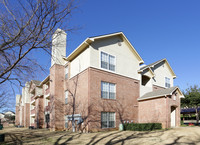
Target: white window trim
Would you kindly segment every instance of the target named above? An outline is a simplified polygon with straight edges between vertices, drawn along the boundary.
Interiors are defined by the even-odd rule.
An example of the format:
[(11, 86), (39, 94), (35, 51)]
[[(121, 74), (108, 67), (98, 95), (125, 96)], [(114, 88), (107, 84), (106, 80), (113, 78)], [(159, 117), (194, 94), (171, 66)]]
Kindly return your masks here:
[[(116, 83), (112, 83), (108, 82), (105, 81), (101, 81), (101, 98), (103, 99), (116, 100)], [(108, 83), (108, 90), (109, 88), (108, 93), (108, 97), (110, 98), (103, 98), (102, 95), (102, 84), (103, 82), (106, 83)], [(115, 85), (114, 89), (115, 93), (115, 98), (113, 99), (111, 99), (109, 95), (110, 95), (110, 84), (114, 84)]]
[[(164, 84), (165, 88), (169, 88), (172, 87), (171, 82), (171, 78), (169, 77), (164, 77)], [(166, 87), (166, 78), (169, 79), (169, 83), (170, 87)]]
[[(117, 61), (116, 63), (117, 58), (116, 55), (111, 54), (107, 52), (100, 50), (99, 53), (99, 69), (113, 73), (117, 73)], [(101, 52), (102, 52), (115, 57), (115, 71), (114, 71), (107, 69), (101, 67)]]
[[(102, 129), (111, 128), (115, 128), (116, 126), (116, 113), (114, 112), (101, 112), (101, 116), (102, 118), (102, 113), (106, 113), (106, 114), (110, 113), (114, 113), (114, 120), (115, 124), (114, 127), (109, 127), (108, 123), (107, 126), (108, 127), (103, 127), (101, 126)], [(107, 124), (109, 121), (108, 117), (109, 118), (107, 115)], [(102, 119), (101, 117), (101, 121), (102, 123)]]

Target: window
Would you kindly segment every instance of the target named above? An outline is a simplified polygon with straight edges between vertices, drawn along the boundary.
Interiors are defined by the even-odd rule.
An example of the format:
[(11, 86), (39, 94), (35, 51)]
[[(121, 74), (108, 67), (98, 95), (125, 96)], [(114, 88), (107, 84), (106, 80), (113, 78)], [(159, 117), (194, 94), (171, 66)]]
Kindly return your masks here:
[(68, 128), (68, 116), (66, 114), (65, 119), (65, 128)]
[(174, 94), (173, 99), (174, 100), (176, 100), (176, 96)]
[(45, 118), (46, 123), (50, 122), (50, 116), (51, 115), (47, 114), (46, 113)]
[(165, 77), (165, 87), (170, 88), (170, 79), (171, 78)]
[(68, 66), (66, 66), (65, 71), (65, 77), (67, 80), (68, 76)]
[(65, 91), (65, 104), (68, 104), (68, 91)]
[(106, 82), (101, 82), (101, 97), (107, 99), (116, 99), (116, 89), (115, 84)]
[(114, 128), (115, 126), (115, 113), (113, 112), (101, 112), (101, 127), (104, 128)]
[(49, 106), (48, 105), (49, 100), (47, 99), (45, 99), (45, 106)]
[(173, 96), (173, 100), (176, 100), (177, 92), (176, 92), (171, 96)]
[(101, 52), (101, 68), (108, 69), (108, 70), (115, 71), (115, 56), (113, 56), (103, 52)]

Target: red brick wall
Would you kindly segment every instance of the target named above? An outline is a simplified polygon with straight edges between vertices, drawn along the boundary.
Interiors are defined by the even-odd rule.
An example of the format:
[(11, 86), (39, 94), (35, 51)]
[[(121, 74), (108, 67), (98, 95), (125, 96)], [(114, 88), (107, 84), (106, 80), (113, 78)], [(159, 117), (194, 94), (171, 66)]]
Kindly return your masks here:
[(24, 108), (25, 113), (24, 111), (25, 116), (24, 117), (25, 119), (24, 124), (25, 122), (24, 126), (26, 127), (29, 127), (30, 125), (30, 103), (25, 103), (25, 110)]
[[(112, 73), (92, 68), (89, 68), (89, 106), (94, 106), (92, 107), (90, 115), (89, 120), (91, 120), (91, 123), (89, 123), (89, 130), (91, 130), (94, 128), (101, 129), (101, 113), (102, 111), (109, 112), (115, 112), (116, 116), (116, 128), (118, 128), (119, 124), (121, 121), (138, 122), (138, 103), (137, 99), (139, 96), (139, 81), (134, 79), (129, 78)], [(107, 99), (102, 99), (101, 96), (101, 81), (109, 82), (112, 83), (116, 84), (116, 98), (115, 100)]]
[(21, 106), (21, 110), (19, 111), (22, 111), (22, 124), (20, 125), (24, 126), (24, 106)]
[(50, 69), (50, 100), (51, 104), (50, 113), (50, 126), (52, 130), (63, 130), (64, 128), (64, 66), (56, 64), (54, 64)]
[(180, 126), (180, 99), (178, 95), (176, 98), (176, 100), (173, 100), (174, 95), (172, 96), (164, 97), (152, 99), (140, 101), (139, 104), (139, 122), (142, 123), (162, 123), (162, 127), (165, 128), (170, 128), (171, 126), (171, 108), (172, 106), (176, 107), (176, 126)]
[(166, 115), (167, 101), (165, 97), (161, 97), (163, 98), (148, 99), (150, 100), (139, 101), (139, 123), (162, 123), (162, 127), (165, 128), (167, 127), (167, 117)]
[(40, 97), (36, 99), (35, 102), (36, 106), (35, 107), (35, 122), (34, 127), (37, 128), (43, 128), (44, 126), (44, 108), (43, 101), (43, 97)]
[(16, 106), (16, 108), (15, 113), (16, 111), (15, 118), (15, 125), (19, 125), (19, 116), (20, 118), (19, 110), (19, 106)]
[[(75, 88), (74, 82), (78, 81), (77, 85), (76, 100), (76, 110), (75, 114), (81, 114), (82, 118), (87, 118), (81, 126), (87, 130), (101, 130), (101, 111), (114, 112), (116, 113), (116, 127), (119, 127), (120, 120), (138, 122), (138, 104), (137, 99), (139, 96), (139, 81), (125, 77), (115, 74), (92, 68), (88, 68), (77, 76), (74, 77), (69, 80), (66, 80), (65, 86), (65, 90), (69, 90), (73, 93)], [(101, 81), (104, 81), (116, 84), (116, 100), (102, 99), (101, 96)], [(68, 105), (65, 105), (65, 115), (72, 115), (72, 105), (71, 107), (72, 98), (69, 92), (68, 101)]]
[[(73, 108), (72, 110), (73, 104), (72, 106), (73, 98), (74, 95), (75, 99), (75, 114), (81, 114), (82, 118), (87, 118), (88, 116), (88, 75), (89, 69), (86, 69), (86, 70), (80, 73), (79, 75), (72, 78), (68, 80), (67, 78), (65, 81), (65, 87), (63, 91), (64, 93), (66, 89), (67, 91), (68, 89), (68, 104), (65, 105), (65, 115), (72, 115)], [(85, 120), (83, 129), (84, 128), (87, 129), (87, 120)], [(70, 129), (71, 124), (69, 121), (68, 127), (69, 126)], [(75, 94), (75, 90), (76, 88), (76, 92)], [(72, 92), (72, 94), (69, 93)]]
[[(170, 109), (169, 110), (168, 114), (168, 118), (171, 118), (170, 114), (171, 116), (171, 109), (170, 111), (171, 107), (172, 106), (176, 107), (176, 126), (180, 126), (180, 98), (179, 94), (177, 94), (176, 99), (177, 100), (173, 100), (174, 94), (170, 97), (166, 99), (168, 99), (168, 105)], [(169, 127), (170, 125), (171, 122), (170, 121), (172, 120), (169, 120)]]

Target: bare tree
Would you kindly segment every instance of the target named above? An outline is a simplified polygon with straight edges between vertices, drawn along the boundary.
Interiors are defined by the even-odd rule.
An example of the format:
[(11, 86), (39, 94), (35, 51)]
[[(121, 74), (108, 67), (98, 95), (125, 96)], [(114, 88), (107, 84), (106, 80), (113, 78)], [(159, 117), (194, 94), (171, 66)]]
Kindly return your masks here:
[(63, 29), (67, 32), (75, 29), (74, 27), (70, 27), (69, 22), (72, 13), (77, 7), (77, 0), (23, 0), (25, 1), (18, 0), (14, 1), (8, 0), (0, 0), (0, 56), (0, 84), (7, 82), (19, 82), (22, 86), (21, 80), (26, 76), (33, 76), (38, 68), (42, 69), (34, 59), (29, 55), (32, 51), (37, 49), (42, 50), (50, 54), (50, 50), (52, 42), (51, 38), (54, 31), (59, 27)]
[(6, 91), (2, 91), (1, 93), (0, 91), (0, 110), (4, 109), (5, 110), (8, 106), (8, 99), (9, 101), (8, 97), (7, 99), (8, 95)]
[(69, 96), (71, 97), (71, 102), (70, 100), (69, 105), (72, 109), (72, 131), (75, 132), (75, 120), (74, 116), (76, 109), (79, 105), (76, 101), (77, 94), (78, 82), (79, 76), (77, 75), (73, 81), (73, 86), (71, 86), (75, 89), (69, 89), (68, 87), (67, 91), (69, 92)]

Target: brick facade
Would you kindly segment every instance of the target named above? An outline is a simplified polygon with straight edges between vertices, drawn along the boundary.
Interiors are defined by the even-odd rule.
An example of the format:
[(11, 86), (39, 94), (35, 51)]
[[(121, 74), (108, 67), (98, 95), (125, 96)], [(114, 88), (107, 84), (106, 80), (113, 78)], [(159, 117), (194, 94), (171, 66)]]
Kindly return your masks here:
[(21, 115), (19, 116), (21, 117), (20, 124), (22, 126), (24, 126), (24, 119), (25, 115), (24, 112), (24, 106), (21, 106), (20, 111)]
[[(139, 123), (157, 122), (162, 124), (163, 128), (167, 128), (171, 127), (171, 113), (174, 108), (176, 109), (176, 114), (175, 118), (176, 126), (180, 126), (180, 95), (174, 101), (173, 96), (164, 96), (138, 101), (142, 96), (149, 92), (161, 89), (165, 89), (162, 85), (164, 82), (166, 76), (162, 75), (156, 78), (156, 83), (152, 87), (153, 81), (153, 77), (159, 76), (160, 68), (157, 75), (153, 73), (157, 71), (146, 71), (146, 68), (150, 69), (157, 65), (156, 67), (161, 67), (156, 63), (168, 63), (166, 59), (155, 63), (152, 66), (140, 67), (143, 62), (139, 55), (126, 38), (123, 33), (112, 34), (112, 35), (93, 38), (92, 39), (88, 38), (86, 42), (81, 44), (68, 58), (64, 58), (66, 50), (64, 42), (62, 46), (56, 46), (52, 48), (54, 51), (60, 53), (52, 53), (55, 58), (52, 57), (52, 62), (49, 76), (41, 82), (32, 80), (29, 91), (31, 102), (25, 104), (25, 108), (16, 106), (16, 124), (24, 125), (26, 127), (31, 125), (37, 128), (46, 128), (50, 127), (51, 130), (62, 130), (71, 129), (72, 127), (71, 115), (74, 114), (77, 118), (75, 119), (76, 129), (80, 128), (86, 131), (90, 131), (107, 130), (108, 128), (102, 130), (101, 114), (106, 112), (115, 113), (115, 125), (114, 129), (118, 128), (120, 123), (128, 122)], [(108, 50), (111, 55), (106, 53), (104, 62), (108, 60), (107, 56), (113, 59), (113, 64), (117, 63), (115, 72), (99, 68), (102, 59), (99, 52)], [(101, 82), (105, 82), (110, 85), (111, 84), (115, 86), (115, 99), (103, 99), (101, 90), (102, 86)], [(149, 84), (142, 86), (142, 75), (147, 75)], [(122, 45), (119, 45), (118, 41), (115, 41), (113, 34), (120, 38), (123, 38)], [(171, 69), (165, 73), (173, 79), (175, 75)], [(65, 78), (65, 68), (68, 64), (68, 78)], [(58, 36), (64, 41), (67, 38), (65, 32), (62, 36)], [(80, 118), (83, 121), (80, 126), (76, 125)], [(107, 43), (104, 44), (105, 41), (100, 41), (106, 39), (109, 38)], [(49, 123), (45, 116), (49, 114)], [(165, 67), (162, 67), (162, 72), (166, 72)], [(114, 92), (106, 91), (107, 95)], [(110, 65), (108, 61), (104, 65)], [(127, 64), (127, 69), (123, 66)], [(116, 49), (115, 43), (118, 44)], [(54, 60), (62, 60), (59, 62)], [(94, 41), (98, 42), (96, 45)]]
[(64, 66), (56, 64), (54, 64), (50, 69), (50, 91), (51, 89), (50, 96), (51, 107), (50, 116), (50, 126), (52, 130), (63, 130), (64, 128), (64, 122), (65, 124), (64, 115)]
[[(122, 121), (134, 122), (138, 122), (138, 103), (137, 99), (139, 96), (139, 81), (134, 79), (129, 78), (112, 73), (106, 72), (98, 69), (92, 68), (88, 68), (77, 76), (76, 76), (69, 80), (65, 80), (65, 90), (68, 90), (72, 92), (76, 89), (76, 108), (75, 114), (81, 114), (82, 118), (87, 118), (83, 124), (83, 128), (90, 130), (101, 130), (101, 112), (105, 111), (110, 112), (116, 112), (116, 129)], [(101, 81), (109, 82), (116, 84), (116, 99), (101, 99)], [(70, 105), (73, 97), (69, 95), (68, 99), (69, 103), (65, 107), (65, 115), (69, 115), (72, 114), (72, 106)], [(77, 82), (77, 85), (74, 85), (74, 82)]]
[(43, 101), (43, 97), (38, 97), (36, 100), (35, 115), (35, 122), (34, 127), (37, 128), (43, 128), (44, 124), (44, 112), (43, 107), (44, 109), (43, 103), (44, 105)]
[[(89, 126), (89, 130), (93, 130), (91, 129), (95, 127), (101, 130), (101, 123), (100, 125), (101, 116), (101, 112), (115, 112), (116, 116), (116, 128), (118, 128), (119, 124), (123, 122), (123, 121), (134, 122), (138, 122), (138, 103), (137, 99), (139, 96), (139, 84), (140, 84), (138, 80), (132, 79), (112, 73), (107, 72), (100, 70), (92, 68), (89, 68), (89, 98), (89, 105), (93, 105), (97, 108), (93, 110), (97, 111), (92, 113), (92, 114), (96, 114), (91, 118), (91, 122), (94, 118), (98, 118), (99, 122), (91, 124), (91, 126)], [(116, 99), (105, 99), (101, 98), (101, 81), (112, 83), (116, 84)]]
[(19, 123), (20, 120), (20, 116), (19, 114), (20, 110), (19, 112), (19, 106), (16, 106), (15, 113), (15, 125), (20, 125), (20, 121)]
[(24, 125), (25, 127), (29, 127), (30, 125), (30, 103), (25, 103), (25, 106), (24, 115), (25, 113), (24, 118)]
[(176, 109), (176, 119), (175, 117), (176, 126), (180, 126), (180, 99), (178, 95), (176, 99), (177, 100), (173, 100), (174, 95), (172, 96), (170, 96), (151, 99), (147, 100), (139, 101), (139, 122), (142, 123), (152, 123), (150, 122), (158, 123), (162, 123), (162, 127), (165, 128), (170, 128), (171, 126), (171, 107), (175, 107)]

